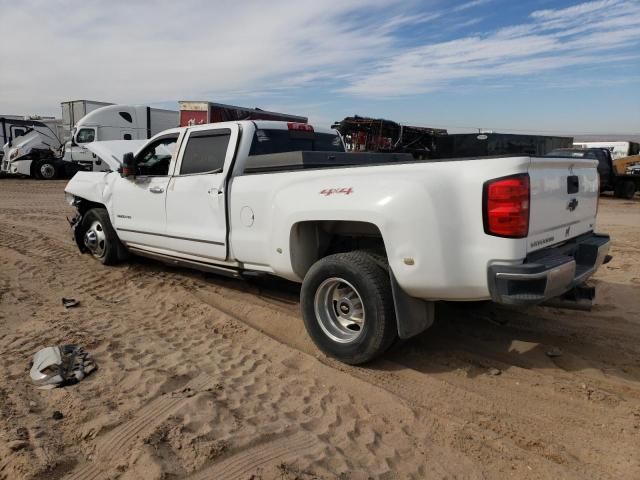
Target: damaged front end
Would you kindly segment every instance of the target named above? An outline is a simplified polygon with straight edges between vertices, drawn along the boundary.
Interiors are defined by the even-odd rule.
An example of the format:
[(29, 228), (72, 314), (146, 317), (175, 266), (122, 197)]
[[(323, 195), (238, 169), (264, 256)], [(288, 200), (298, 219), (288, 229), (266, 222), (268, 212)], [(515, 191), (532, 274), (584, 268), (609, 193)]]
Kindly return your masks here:
[(82, 209), (82, 200), (66, 193), (68, 203), (76, 208), (76, 214), (71, 218), (67, 217), (67, 221), (68, 221), (72, 230), (72, 234), (76, 244), (82, 254), (88, 251), (88, 250), (83, 241), (83, 233), (80, 227), (84, 216), (84, 209)]

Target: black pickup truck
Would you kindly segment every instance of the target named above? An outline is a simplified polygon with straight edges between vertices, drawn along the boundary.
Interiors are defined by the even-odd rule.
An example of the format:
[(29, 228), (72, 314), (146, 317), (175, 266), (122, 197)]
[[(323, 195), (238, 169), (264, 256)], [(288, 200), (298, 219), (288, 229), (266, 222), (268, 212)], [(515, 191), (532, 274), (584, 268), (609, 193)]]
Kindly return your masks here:
[(613, 159), (610, 151), (605, 148), (566, 148), (553, 150), (544, 156), (551, 157), (582, 158), (589, 158), (598, 160), (598, 171), (600, 178), (600, 192), (613, 191), (616, 197), (628, 199), (632, 199), (637, 191), (640, 191), (640, 175), (633, 174), (617, 175), (613, 166)]

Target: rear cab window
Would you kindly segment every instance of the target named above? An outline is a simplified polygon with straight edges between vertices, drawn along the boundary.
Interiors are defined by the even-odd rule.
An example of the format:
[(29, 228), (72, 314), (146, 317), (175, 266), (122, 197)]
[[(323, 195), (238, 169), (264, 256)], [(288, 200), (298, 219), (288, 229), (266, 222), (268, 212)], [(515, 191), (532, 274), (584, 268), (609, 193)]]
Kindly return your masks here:
[(323, 133), (304, 131), (273, 129), (257, 129), (254, 134), (253, 140), (250, 149), (249, 156), (253, 156), (298, 151), (322, 151), (345, 152), (344, 147), (339, 135), (332, 133)]

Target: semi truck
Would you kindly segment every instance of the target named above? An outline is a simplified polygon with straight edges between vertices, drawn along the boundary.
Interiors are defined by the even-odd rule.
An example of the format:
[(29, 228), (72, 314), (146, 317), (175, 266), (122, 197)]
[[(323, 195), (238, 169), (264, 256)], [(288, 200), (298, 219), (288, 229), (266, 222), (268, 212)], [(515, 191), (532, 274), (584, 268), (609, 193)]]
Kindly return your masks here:
[(66, 142), (60, 142), (55, 148), (45, 149), (33, 148), (40, 139), (36, 134), (29, 138), (25, 137), (13, 147), (6, 148), (3, 169), (6, 173), (30, 176), (39, 179), (52, 179), (62, 176), (69, 176), (78, 171), (102, 171), (109, 168), (102, 159), (86, 149), (84, 145), (96, 141), (147, 139), (159, 132), (168, 128), (176, 127), (178, 122), (178, 112), (139, 105), (116, 105), (110, 104), (94, 109), (76, 121), (76, 116), (101, 102), (84, 103), (80, 105), (65, 101), (62, 105), (63, 111), (63, 122), (75, 122)]
[[(63, 135), (62, 126), (62, 120), (54, 117), (46, 116), (29, 115), (25, 116), (17, 115), (0, 115), (0, 146), (4, 147), (8, 143), (12, 142), (25, 134), (32, 129), (36, 129), (50, 135), (57, 137)], [(0, 151), (0, 159), (4, 155), (4, 150)]]
[(106, 266), (125, 261), (129, 253), (146, 256), (166, 262), (235, 277), (250, 275), (275, 275), (301, 284), (301, 311), (308, 334), (323, 352), (349, 364), (362, 364), (384, 353), (398, 338), (411, 338), (433, 325), (436, 301), (488, 301), (512, 305), (535, 305), (562, 295), (593, 295), (593, 288), (583, 284), (608, 258), (609, 235), (597, 233), (598, 176), (596, 160), (585, 158), (546, 158), (523, 155), (418, 161), (408, 153), (347, 153), (338, 132), (301, 123), (266, 121), (236, 121), (177, 128), (159, 133), (134, 152), (109, 151), (109, 142), (94, 142), (86, 147), (97, 150), (111, 166), (110, 173), (78, 172), (65, 187), (66, 201), (78, 210), (71, 222), (77, 246)]
[(47, 156), (54, 152), (60, 152), (63, 144), (64, 130), (62, 120), (51, 117), (23, 117), (14, 116), (0, 118), (0, 128), (3, 144), (0, 154), (0, 174), (5, 175), (10, 173), (10, 163), (26, 152), (34, 156), (44, 152)]

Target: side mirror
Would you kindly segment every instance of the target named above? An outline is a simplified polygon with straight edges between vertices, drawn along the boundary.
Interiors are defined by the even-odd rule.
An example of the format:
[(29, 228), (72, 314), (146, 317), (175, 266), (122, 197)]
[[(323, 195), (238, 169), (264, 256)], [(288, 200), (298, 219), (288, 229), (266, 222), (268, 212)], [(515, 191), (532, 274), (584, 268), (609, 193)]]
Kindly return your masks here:
[(123, 155), (123, 160), (121, 170), (121, 177), (124, 178), (132, 176), (135, 177), (136, 171), (136, 160), (132, 152), (128, 152)]

